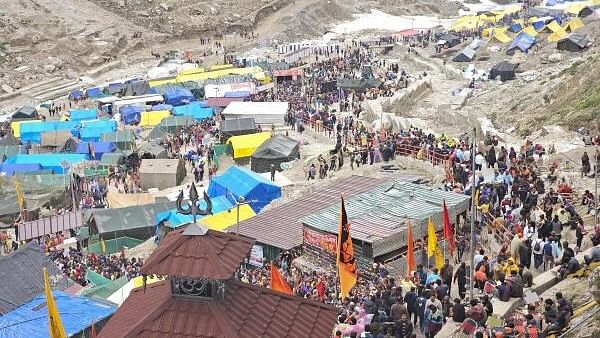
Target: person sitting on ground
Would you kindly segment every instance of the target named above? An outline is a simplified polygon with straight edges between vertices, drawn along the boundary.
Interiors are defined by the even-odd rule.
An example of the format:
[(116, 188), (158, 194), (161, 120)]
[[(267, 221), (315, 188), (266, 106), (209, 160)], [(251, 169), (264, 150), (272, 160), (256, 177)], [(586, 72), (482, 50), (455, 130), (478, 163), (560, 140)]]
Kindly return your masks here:
[(589, 265), (595, 262), (600, 262), (600, 246), (596, 246), (592, 248), (590, 254), (585, 255), (584, 257), (584, 261), (586, 265)]
[(496, 287), (497, 295), (500, 300), (504, 302), (508, 302), (510, 299), (511, 290), (510, 289), (510, 284), (506, 281), (504, 277), (499, 278), (500, 283), (501, 284)]
[(581, 267), (579, 262), (575, 257), (571, 257), (569, 261), (567, 263), (563, 263), (560, 268), (558, 274), (558, 278), (560, 279), (564, 279), (567, 275), (575, 272), (578, 271)]
[(506, 265), (504, 267), (504, 272), (505, 276), (509, 276), (511, 272), (515, 274), (519, 273), (518, 272), (518, 267), (515, 263), (515, 260), (511, 256), (507, 261)]

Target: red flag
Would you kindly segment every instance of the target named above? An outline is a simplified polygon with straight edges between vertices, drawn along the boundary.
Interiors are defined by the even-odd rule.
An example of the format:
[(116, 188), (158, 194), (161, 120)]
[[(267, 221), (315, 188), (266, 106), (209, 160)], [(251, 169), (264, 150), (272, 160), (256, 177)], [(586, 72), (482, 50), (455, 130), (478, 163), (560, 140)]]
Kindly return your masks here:
[(292, 290), (287, 283), (275, 265), (271, 264), (271, 279), (270, 288), (273, 290), (281, 292), (287, 294), (292, 295)]
[(451, 255), (454, 255), (454, 253), (456, 249), (456, 244), (454, 238), (454, 232), (452, 224), (450, 222), (448, 208), (447, 208), (445, 200), (443, 202), (443, 230), (444, 238), (446, 239)]
[(411, 272), (416, 270), (416, 264), (414, 254), (414, 242), (412, 232), (412, 226), (410, 222), (408, 222), (407, 246), (407, 253), (406, 257), (407, 263), (407, 276), (411, 278)]

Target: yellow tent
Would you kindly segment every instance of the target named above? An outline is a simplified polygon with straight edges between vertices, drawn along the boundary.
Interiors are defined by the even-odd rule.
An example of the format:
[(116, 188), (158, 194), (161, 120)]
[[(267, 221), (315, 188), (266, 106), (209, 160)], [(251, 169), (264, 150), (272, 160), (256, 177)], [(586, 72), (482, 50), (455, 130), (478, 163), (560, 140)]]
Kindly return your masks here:
[(16, 138), (19, 138), (20, 136), (20, 128), (21, 124), (29, 123), (40, 122), (40, 120), (22, 120), (24, 121), (19, 121), (11, 122), (10, 126), (13, 134)]
[(539, 31), (542, 32), (554, 33), (555, 32), (562, 31), (563, 29), (557, 22), (553, 20), (543, 28)]
[(205, 72), (205, 69), (200, 67), (199, 68), (195, 68), (183, 69), (178, 72), (178, 74), (192, 74)]
[(458, 19), (457, 19), (453, 25), (450, 30), (454, 31), (471, 30), (476, 28), (481, 24), (480, 19), (476, 16), (464, 16)]
[(148, 81), (149, 85), (149, 87), (155, 87), (166, 84), (172, 84), (177, 83), (177, 81), (176, 77), (171, 77), (167, 78), (164, 78), (152, 80)]
[[(237, 224), (237, 208), (234, 207), (228, 211), (225, 211), (204, 217), (199, 222), (204, 225), (210, 229), (218, 231), (223, 231), (228, 228)], [(256, 215), (252, 208), (247, 204), (243, 204), (239, 206), (239, 222), (244, 221), (253, 217)]]
[(570, 20), (569, 20), (563, 29), (567, 32), (572, 32), (584, 26), (584, 25), (581, 19), (579, 18), (574, 18)]
[(550, 42), (557, 42), (562, 39), (566, 38), (568, 35), (568, 33), (563, 30), (560, 30), (549, 35), (548, 39), (546, 39)]
[(533, 37), (537, 36), (538, 33), (533, 26), (528, 26), (522, 30), (521, 31), (520, 33), (525, 33)]
[(177, 82), (196, 81), (211, 79), (216, 79), (224, 76), (231, 75), (253, 75), (257, 73), (261, 73), (264, 71), (259, 67), (249, 67), (245, 68), (231, 68), (225, 69), (213, 70), (206, 72), (198, 72), (190, 74), (178, 74), (176, 78)]
[(507, 43), (511, 41), (512, 39), (504, 32), (494, 32), (492, 37), (501, 43)]
[(233, 157), (237, 159), (238, 158), (247, 157), (251, 156), (258, 147), (272, 136), (270, 132), (261, 132), (252, 134), (235, 136), (230, 138), (226, 144), (230, 144), (233, 149)]
[(168, 111), (153, 111), (149, 112), (142, 112), (141, 115), (140, 126), (144, 127), (145, 126), (155, 126), (159, 124), (163, 119), (171, 115), (172, 114)]
[(584, 3), (579, 3), (570, 5), (566, 8), (566, 12), (571, 14), (578, 15), (580, 11), (584, 8), (588, 6), (588, 4)]
[(213, 71), (218, 70), (234, 68), (232, 64), (224, 64), (222, 65), (214, 65), (210, 67), (210, 70)]

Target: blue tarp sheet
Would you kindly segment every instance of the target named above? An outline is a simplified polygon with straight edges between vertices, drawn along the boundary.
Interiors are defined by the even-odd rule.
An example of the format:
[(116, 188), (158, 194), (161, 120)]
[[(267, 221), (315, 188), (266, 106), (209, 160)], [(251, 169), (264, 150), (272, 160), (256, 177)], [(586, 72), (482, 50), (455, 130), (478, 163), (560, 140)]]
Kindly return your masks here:
[(121, 112), (122, 119), (125, 124), (136, 124), (140, 122), (141, 118), (141, 114), (144, 110), (144, 108), (137, 106), (133, 105), (129, 105), (129, 106), (122, 107), (120, 112)]
[(513, 23), (510, 27), (510, 30), (513, 32), (517, 33), (521, 31), (522, 30), (522, 26), (521, 25), (517, 23)]
[(173, 115), (178, 116), (190, 116), (197, 120), (201, 120), (209, 118), (214, 115), (214, 109), (210, 107), (202, 108), (200, 102), (196, 101), (189, 104), (181, 106), (175, 107), (173, 109)]
[(281, 188), (272, 182), (264, 178), (258, 174), (248, 169), (232, 166), (221, 175), (214, 178), (210, 181), (207, 192), (210, 197), (223, 196), (227, 195), (228, 199), (234, 197), (237, 201), (242, 196), (257, 214), (267, 205), (272, 201), (281, 197)]
[(90, 142), (80, 141), (77, 146), (76, 153), (81, 154), (90, 154), (90, 143), (93, 148), (94, 154), (96, 160), (100, 160), (104, 153), (111, 153), (115, 151), (116, 147), (114, 143), (110, 142)]
[(60, 131), (71, 131), (77, 126), (78, 122), (66, 121), (48, 121), (44, 122), (40, 121), (39, 122), (25, 123), (21, 125), (20, 134), (20, 138), (22, 143), (26, 143), (39, 144), (41, 141), (41, 135), (43, 132)]
[(0, 166), (0, 172), (4, 172), (7, 176), (12, 176), (16, 174), (14, 173), (22, 173), (37, 172), (42, 171), (42, 167), (38, 164), (9, 164), (5, 163), (1, 165)]
[(226, 92), (224, 95), (225, 98), (245, 98), (250, 96), (250, 92), (246, 91), (238, 91), (234, 92)]
[(177, 86), (171, 86), (164, 91), (163, 95), (166, 104), (169, 104), (175, 106), (183, 105), (191, 102), (195, 99), (191, 91), (183, 87)]
[(517, 48), (523, 52), (527, 52), (532, 45), (533, 45), (535, 41), (535, 37), (533, 37), (525, 33), (520, 33), (513, 41), (509, 46), (507, 50), (507, 53), (509, 53)]
[[(157, 214), (155, 220), (157, 225), (165, 220), (168, 226), (172, 228), (176, 228), (182, 225), (193, 222), (193, 216), (189, 215), (185, 215), (178, 213), (176, 209), (163, 212)], [(225, 211), (233, 208), (234, 202), (230, 201), (226, 196), (218, 196), (211, 198), (212, 206), (212, 213), (215, 214), (219, 212)], [(206, 208), (206, 203), (202, 199), (199, 203), (200, 208)], [(197, 221), (203, 218), (205, 216), (197, 216), (196, 219)]]
[[(85, 297), (73, 296), (61, 291), (52, 291), (67, 337), (73, 336), (80, 332), (110, 316), (116, 311), (116, 306), (109, 303), (100, 301)], [(29, 302), (0, 317), (0, 337), (10, 338), (15, 337), (44, 338), (51, 337), (48, 328), (48, 311), (45, 296), (42, 294), (35, 297)]]
[(77, 122), (92, 120), (98, 119), (97, 118), (97, 110), (94, 108), (88, 108), (86, 109), (73, 109), (69, 111), (70, 115), (70, 121)]
[(545, 27), (545, 22), (543, 21), (535, 21), (537, 22), (533, 22), (533, 24), (532, 24), (535, 30), (538, 31)]
[(95, 120), (91, 121), (86, 121), (82, 122), (82, 126), (79, 132), (79, 136), (82, 141), (92, 142), (101, 140), (100, 139), (101, 134), (106, 133), (110, 133), (116, 131), (117, 127), (116, 121), (112, 120)]
[(152, 106), (151, 111), (170, 111), (174, 108), (173, 107), (172, 105), (164, 104), (159, 104)]
[(199, 103), (197, 104), (199, 104), (201, 108), (205, 108), (209, 107), (208, 102), (205, 100), (198, 100), (200, 101), (194, 101)]
[(91, 87), (93, 88), (89, 88), (86, 90), (86, 94), (88, 98), (97, 98), (102, 96), (103, 95), (102, 90), (100, 87)]
[(19, 154), (9, 158), (3, 163), (8, 164), (39, 164), (43, 170), (51, 170), (57, 174), (62, 174), (64, 170), (60, 163), (65, 161), (73, 165), (88, 160), (88, 154), (76, 154), (62, 153), (60, 154)]
[(77, 100), (78, 100), (84, 97), (84, 90), (80, 89), (78, 90), (72, 91), (69, 96), (70, 96), (70, 99)]

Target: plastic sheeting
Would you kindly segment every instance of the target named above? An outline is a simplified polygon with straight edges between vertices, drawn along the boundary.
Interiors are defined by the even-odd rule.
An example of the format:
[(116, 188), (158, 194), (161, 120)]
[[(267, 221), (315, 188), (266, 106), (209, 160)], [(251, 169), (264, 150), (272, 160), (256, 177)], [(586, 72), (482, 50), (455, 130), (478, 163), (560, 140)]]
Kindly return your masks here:
[(201, 120), (209, 118), (214, 115), (214, 109), (210, 107), (202, 107), (202, 104), (199, 102), (193, 102), (186, 105), (175, 107), (174, 106), (173, 113), (176, 116), (190, 116), (197, 120)]
[(39, 164), (43, 170), (52, 170), (54, 173), (61, 174), (65, 171), (63, 170), (62, 163), (66, 162), (72, 165), (88, 160), (88, 155), (84, 154), (68, 154), (64, 153), (62, 154), (19, 154), (6, 160), (6, 164)]
[[(172, 228), (176, 228), (184, 224), (193, 222), (193, 215), (184, 215), (178, 212), (174, 209), (160, 213), (156, 215), (156, 224), (160, 224), (161, 222), (165, 222), (165, 225)], [(219, 196), (211, 197), (212, 207), (212, 211), (214, 215), (221, 212), (226, 212), (234, 207), (234, 202), (230, 201), (227, 196)], [(205, 208), (206, 204), (203, 199), (198, 202), (200, 208)], [(207, 216), (197, 216), (196, 219), (198, 221)]]
[(41, 137), (42, 133), (46, 132), (59, 131), (67, 131), (71, 132), (77, 125), (77, 122), (65, 121), (49, 121), (45, 122), (39, 121), (35, 121), (37, 122), (22, 124), (20, 128), (20, 136), (22, 143), (41, 144)]
[(91, 141), (99, 141), (102, 134), (107, 133), (113, 132), (117, 130), (117, 125), (116, 121), (112, 120), (94, 120), (92, 121), (86, 121), (82, 122), (82, 126), (79, 132), (79, 136), (81, 140), (90, 142)]
[(267, 140), (271, 137), (271, 133), (267, 132), (262, 132), (260, 133), (250, 134), (244, 135), (234, 136), (230, 138), (227, 143), (232, 146), (233, 150), (233, 157), (237, 159), (238, 158), (248, 157), (252, 155), (256, 149), (260, 146)]
[(76, 122), (92, 120), (97, 119), (98, 112), (96, 109), (92, 108), (87, 108), (89, 109), (73, 109), (69, 111), (70, 117), (70, 121)]
[(239, 220), (238, 217), (238, 212), (235, 207), (232, 211), (225, 211), (213, 214), (205, 217), (200, 220), (200, 223), (206, 226), (207, 228), (218, 231), (223, 231), (232, 226), (237, 224), (238, 220), (241, 222), (249, 219), (257, 215), (252, 208), (248, 204), (243, 204), (239, 206)]
[(192, 102), (194, 99), (194, 97), (190, 90), (180, 86), (171, 86), (166, 89), (162, 94), (165, 99), (165, 103), (175, 106), (183, 105)]
[(76, 153), (81, 154), (90, 154), (92, 150), (96, 160), (100, 160), (105, 153), (111, 153), (115, 151), (116, 147), (114, 143), (110, 142), (90, 142), (81, 141), (77, 145)]
[(141, 114), (144, 110), (144, 108), (134, 105), (130, 105), (128, 106), (122, 107), (120, 111), (122, 119), (123, 122), (130, 125), (139, 123), (141, 119)]
[(150, 112), (142, 112), (141, 115), (140, 126), (144, 127), (147, 126), (155, 126), (161, 123), (163, 119), (164, 119), (171, 115), (170, 111), (154, 111)]
[(210, 197), (223, 196), (237, 200), (241, 197), (248, 201), (253, 210), (257, 213), (272, 201), (281, 197), (281, 188), (274, 183), (266, 179), (254, 172), (244, 168), (232, 166), (221, 175), (214, 178), (210, 181), (207, 192)]
[(5, 163), (0, 166), (0, 172), (4, 173), (8, 176), (13, 176), (19, 173), (27, 173), (43, 171), (41, 165), (37, 163), (29, 164), (11, 164)]

